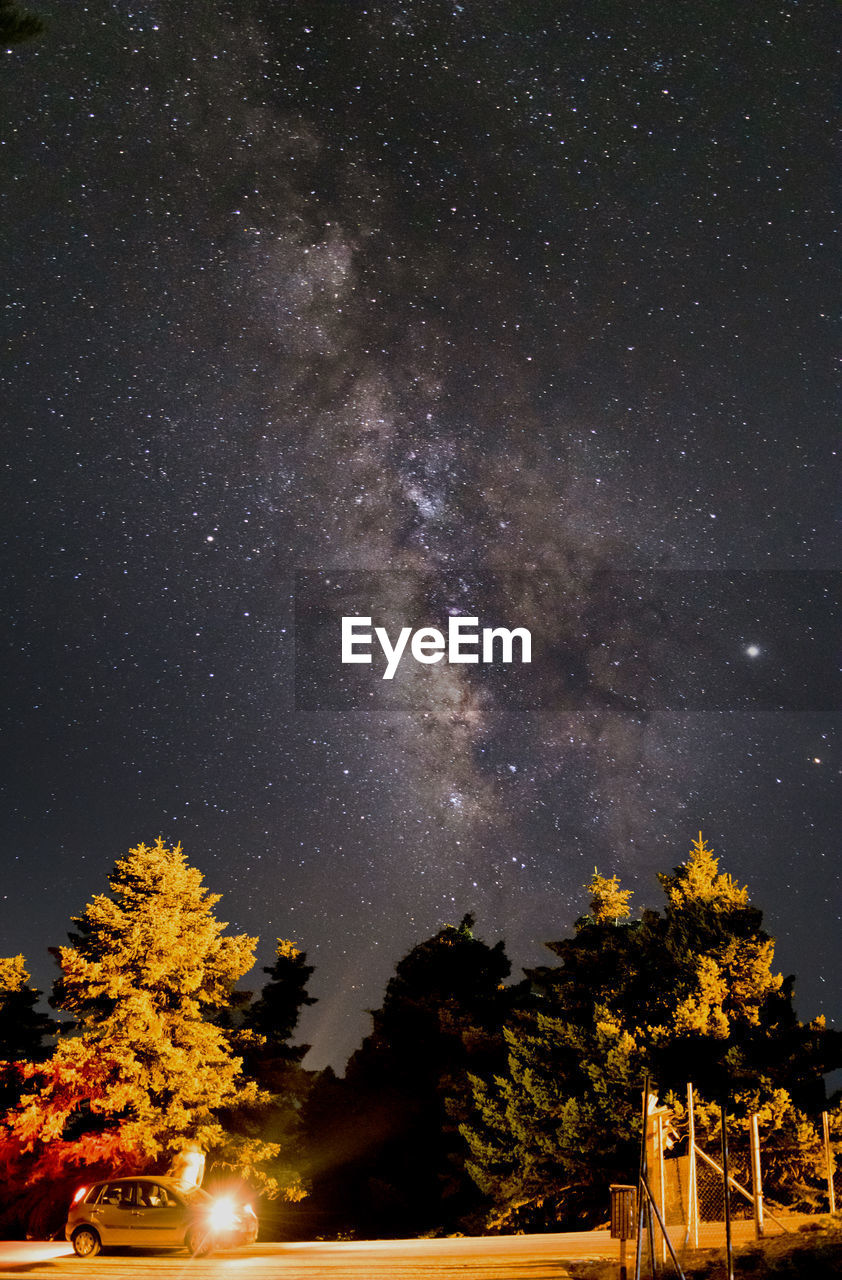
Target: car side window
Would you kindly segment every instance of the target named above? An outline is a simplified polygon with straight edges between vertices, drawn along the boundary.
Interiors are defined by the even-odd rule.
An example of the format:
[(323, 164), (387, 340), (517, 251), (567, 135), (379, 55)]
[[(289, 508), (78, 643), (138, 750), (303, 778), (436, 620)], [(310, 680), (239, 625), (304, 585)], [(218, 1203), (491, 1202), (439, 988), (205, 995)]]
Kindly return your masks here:
[(99, 1202), (101, 1204), (122, 1207), (130, 1207), (133, 1201), (134, 1183), (113, 1183), (106, 1184)]
[(170, 1207), (176, 1203), (168, 1194), (165, 1188), (155, 1184), (143, 1183), (138, 1185), (138, 1203), (143, 1207), (152, 1209)]

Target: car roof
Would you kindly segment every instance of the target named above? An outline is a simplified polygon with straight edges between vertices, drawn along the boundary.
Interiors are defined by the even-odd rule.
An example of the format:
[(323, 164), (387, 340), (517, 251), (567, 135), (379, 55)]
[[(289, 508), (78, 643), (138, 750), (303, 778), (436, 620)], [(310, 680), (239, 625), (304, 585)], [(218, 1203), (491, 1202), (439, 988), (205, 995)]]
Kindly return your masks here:
[(143, 1174), (136, 1175), (123, 1175), (119, 1177), (99, 1179), (93, 1186), (97, 1186), (138, 1182), (147, 1183), (152, 1183), (184, 1193), (184, 1189), (178, 1181), (167, 1175)]

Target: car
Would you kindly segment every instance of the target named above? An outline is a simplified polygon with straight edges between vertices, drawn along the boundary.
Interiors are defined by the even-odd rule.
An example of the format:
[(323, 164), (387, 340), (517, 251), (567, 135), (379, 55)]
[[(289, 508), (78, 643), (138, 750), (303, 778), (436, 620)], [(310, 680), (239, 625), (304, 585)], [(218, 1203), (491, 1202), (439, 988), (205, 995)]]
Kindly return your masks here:
[(202, 1188), (185, 1189), (179, 1182), (166, 1176), (149, 1175), (116, 1178), (80, 1187), (73, 1198), (65, 1228), (65, 1236), (79, 1257), (94, 1257), (103, 1247), (122, 1246), (145, 1249), (187, 1249), (194, 1255), (205, 1254), (213, 1248), (227, 1248), (253, 1243), (257, 1236), (258, 1226), (256, 1214), (249, 1204), (240, 1205), (229, 1195), (212, 1196)]

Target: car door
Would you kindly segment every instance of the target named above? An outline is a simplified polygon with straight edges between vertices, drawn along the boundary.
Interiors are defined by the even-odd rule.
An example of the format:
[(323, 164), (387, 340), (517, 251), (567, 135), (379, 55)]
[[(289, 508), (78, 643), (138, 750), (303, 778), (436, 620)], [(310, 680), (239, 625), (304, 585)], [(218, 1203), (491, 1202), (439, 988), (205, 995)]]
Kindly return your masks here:
[(156, 1183), (143, 1181), (138, 1183), (133, 1217), (134, 1225), (132, 1244), (144, 1248), (176, 1248), (183, 1245), (188, 1221), (188, 1210), (172, 1191)]
[(97, 1203), (92, 1209), (91, 1218), (92, 1224), (96, 1226), (104, 1246), (134, 1244), (135, 1230), (134, 1205), (135, 1183), (121, 1181), (105, 1185)]

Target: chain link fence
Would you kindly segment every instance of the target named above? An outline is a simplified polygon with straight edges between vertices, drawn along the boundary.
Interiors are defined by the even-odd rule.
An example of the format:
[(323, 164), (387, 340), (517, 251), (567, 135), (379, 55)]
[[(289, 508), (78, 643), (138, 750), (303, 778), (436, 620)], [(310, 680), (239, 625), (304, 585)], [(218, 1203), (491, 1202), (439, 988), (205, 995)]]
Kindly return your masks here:
[[(836, 1211), (842, 1210), (842, 1168), (834, 1168), (833, 1135), (825, 1143), (822, 1123), (806, 1122), (793, 1142), (771, 1124), (765, 1128), (756, 1122), (738, 1121), (728, 1125), (728, 1163), (732, 1243), (743, 1244), (755, 1238), (759, 1225), (765, 1237), (796, 1229), (813, 1215), (828, 1213), (832, 1202), (828, 1178), (833, 1181)], [(723, 1248), (726, 1241), (726, 1206), (720, 1133), (708, 1133), (702, 1140), (697, 1133), (695, 1147), (691, 1153), (690, 1126), (684, 1121), (671, 1130), (676, 1142), (675, 1150), (658, 1152), (656, 1141), (648, 1168), (649, 1183), (675, 1251), (680, 1255), (695, 1248)], [(750, 1131), (753, 1125), (758, 1144), (754, 1169), (760, 1176), (760, 1198), (756, 1204)], [(666, 1258), (666, 1244), (660, 1239), (657, 1244), (658, 1258)]]

